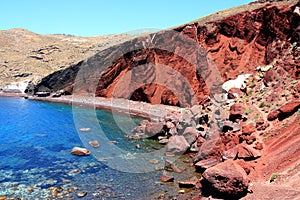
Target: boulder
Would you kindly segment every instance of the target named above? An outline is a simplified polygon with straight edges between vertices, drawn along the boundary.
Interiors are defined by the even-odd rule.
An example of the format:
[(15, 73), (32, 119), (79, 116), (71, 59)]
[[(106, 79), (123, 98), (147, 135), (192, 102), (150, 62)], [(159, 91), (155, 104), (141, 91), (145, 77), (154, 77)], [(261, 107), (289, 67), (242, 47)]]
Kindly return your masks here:
[(191, 107), (190, 110), (194, 116), (201, 113), (203, 110), (201, 109), (203, 109), (202, 105), (195, 105)]
[(263, 143), (259, 142), (256, 142), (254, 147), (252, 147), (258, 150), (262, 150), (264, 147), (263, 148)]
[(166, 127), (169, 129), (175, 128), (175, 124), (170, 121), (167, 121), (166, 123)]
[(265, 73), (263, 81), (266, 86), (268, 86), (269, 83), (275, 81), (275, 80), (277, 76), (274, 70), (272, 69), (270, 70), (269, 70)]
[(247, 192), (249, 180), (245, 171), (242, 167), (235, 162), (231, 160), (226, 161), (218, 164), (208, 169), (203, 173), (202, 178), (203, 176), (202, 184), (204, 189), (204, 193), (208, 192), (208, 193), (228, 198), (236, 198), (239, 196), (244, 196)]
[(241, 144), (237, 146), (238, 149), (238, 153), (237, 157), (241, 159), (243, 159), (247, 161), (249, 160), (253, 160), (258, 158), (261, 157), (261, 153), (257, 150), (250, 146), (245, 144)]
[(291, 115), (295, 112), (297, 111), (300, 106), (300, 100), (298, 99), (294, 100), (291, 100), (293, 101), (289, 102), (282, 106), (278, 109), (269, 113), (267, 117), (268, 120), (270, 121), (274, 120), (278, 118), (281, 120), (282, 120)]
[(230, 108), (230, 115), (243, 115), (245, 111), (245, 107), (241, 104), (240, 103), (237, 103), (233, 104)]
[(188, 127), (184, 130), (183, 135), (184, 137), (188, 143), (189, 144), (191, 145), (192, 144), (197, 140), (198, 136), (198, 130), (196, 128), (192, 127)]
[(87, 156), (91, 154), (91, 152), (87, 149), (85, 148), (75, 147), (71, 150), (71, 154), (79, 156)]
[(244, 114), (245, 110), (245, 108), (242, 104), (238, 103), (234, 103), (230, 108), (230, 111), (229, 120), (234, 122), (238, 119), (241, 119), (243, 114)]
[(269, 121), (273, 121), (273, 120), (277, 119), (280, 113), (281, 112), (277, 110), (273, 110), (275, 111), (270, 112), (267, 117), (267, 118)]
[(166, 151), (169, 152), (173, 152), (174, 154), (178, 154), (183, 153), (190, 147), (189, 143), (187, 141), (184, 136), (174, 135), (176, 136), (171, 136), (167, 145), (166, 146)]
[(239, 159), (235, 161), (236, 163), (242, 167), (245, 171), (247, 175), (249, 175), (251, 171), (253, 168), (253, 167), (250, 163), (245, 161), (241, 159)]
[(164, 123), (162, 122), (150, 122), (146, 124), (145, 127), (145, 132), (149, 137), (153, 137), (159, 134), (163, 131)]
[(233, 160), (237, 158), (238, 150), (238, 148), (236, 147), (234, 147), (228, 150), (223, 152), (222, 159), (225, 160), (231, 160), (229, 159)]
[(246, 124), (248, 125), (243, 125), (242, 128), (242, 134), (246, 135), (250, 135), (255, 132), (256, 132), (256, 127), (255, 126), (251, 124)]
[(209, 159), (202, 160), (198, 162), (195, 164), (196, 170), (197, 172), (201, 173), (205, 171), (207, 169), (216, 165), (220, 163), (220, 161), (214, 158), (207, 158)]
[(282, 106), (278, 109), (281, 113), (288, 114), (295, 112), (300, 106), (300, 100), (294, 100), (290, 102), (289, 102)]

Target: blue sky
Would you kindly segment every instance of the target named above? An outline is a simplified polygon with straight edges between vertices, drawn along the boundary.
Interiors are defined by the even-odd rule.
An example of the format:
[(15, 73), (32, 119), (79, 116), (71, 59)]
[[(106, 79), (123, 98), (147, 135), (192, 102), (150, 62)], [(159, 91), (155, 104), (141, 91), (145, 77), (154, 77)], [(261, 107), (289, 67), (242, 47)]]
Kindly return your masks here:
[(171, 27), (185, 23), (226, 8), (237, 6), (251, 2), (253, 0), (186, 0), (188, 1), (180, 0), (0, 0), (0, 30), (15, 28), (24, 28), (36, 33), (45, 34), (69, 34), (81, 36), (91, 36), (112, 34), (121, 33), (147, 28), (162, 29)]

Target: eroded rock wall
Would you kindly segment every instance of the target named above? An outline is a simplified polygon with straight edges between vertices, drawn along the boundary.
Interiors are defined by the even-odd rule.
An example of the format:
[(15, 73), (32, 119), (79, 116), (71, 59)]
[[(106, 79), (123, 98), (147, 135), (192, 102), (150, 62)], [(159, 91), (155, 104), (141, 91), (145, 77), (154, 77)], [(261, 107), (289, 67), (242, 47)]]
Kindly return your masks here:
[[(300, 21), (299, 6), (295, 3), (277, 5), (269, 4), (254, 10), (242, 12), (231, 16), (202, 24), (196, 22), (178, 27), (172, 30), (162, 31), (128, 41), (120, 45), (111, 47), (95, 55), (80, 65), (80, 75), (74, 78), (74, 66), (54, 74), (47, 78), (43, 79), (37, 88), (47, 88), (53, 91), (61, 89), (73, 90), (78, 94), (93, 94), (106, 97), (121, 97), (158, 104), (165, 104), (186, 106), (193, 104), (198, 104), (214, 91), (219, 89), (221, 82), (236, 78), (240, 73), (254, 72), (257, 66), (269, 64), (279, 65), (294, 78), (299, 79), (300, 75), (299, 62), (299, 25)], [(77, 82), (76, 91), (71, 87)]]

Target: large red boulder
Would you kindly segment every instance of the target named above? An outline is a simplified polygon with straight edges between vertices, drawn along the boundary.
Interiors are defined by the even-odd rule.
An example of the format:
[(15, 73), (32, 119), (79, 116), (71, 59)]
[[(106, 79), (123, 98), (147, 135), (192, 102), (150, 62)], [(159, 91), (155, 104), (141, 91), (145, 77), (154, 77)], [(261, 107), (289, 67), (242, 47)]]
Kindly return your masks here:
[(282, 106), (278, 109), (280, 112), (288, 114), (293, 112), (297, 110), (300, 106), (300, 100), (294, 100), (290, 102), (289, 102)]
[(275, 111), (270, 112), (267, 117), (267, 118), (269, 121), (273, 121), (273, 120), (277, 119), (280, 113), (281, 112), (277, 110), (273, 110)]
[(237, 103), (233, 104), (230, 108), (230, 115), (243, 115), (245, 111), (245, 107), (241, 104), (240, 103)]
[(293, 101), (289, 102), (282, 106), (278, 109), (269, 113), (267, 117), (268, 120), (271, 121), (276, 119), (279, 118), (280, 120), (285, 118), (293, 114), (300, 106), (300, 100), (298, 99), (294, 100), (291, 100)]
[(203, 179), (202, 183), (204, 190), (212, 194), (213, 194), (228, 198), (235, 198), (246, 194), (248, 187), (249, 180), (245, 171), (242, 167), (232, 160), (228, 160), (218, 164), (206, 170), (203, 174)]
[(238, 103), (233, 104), (230, 108), (230, 113), (229, 120), (232, 121), (237, 121), (237, 120), (242, 118), (242, 116), (245, 112), (246, 109), (245, 108), (242, 104)]
[(250, 135), (255, 132), (256, 132), (256, 127), (254, 125), (250, 124), (245, 124), (247, 125), (243, 125), (242, 128), (242, 134), (246, 135)]

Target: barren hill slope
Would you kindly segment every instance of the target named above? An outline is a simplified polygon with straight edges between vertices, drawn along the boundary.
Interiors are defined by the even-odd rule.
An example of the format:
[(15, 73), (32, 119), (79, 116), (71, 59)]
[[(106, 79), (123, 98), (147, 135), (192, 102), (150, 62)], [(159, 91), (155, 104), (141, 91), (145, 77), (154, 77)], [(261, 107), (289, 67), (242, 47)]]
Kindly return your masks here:
[(16, 28), (15, 29), (5, 30), (0, 30), (0, 86), (4, 86), (10, 83), (25, 80), (33, 80), (33, 82), (37, 82), (44, 77), (55, 71), (64, 69), (85, 59), (91, 56), (99, 50), (133, 37), (125, 34), (91, 37), (80, 37), (69, 35), (43, 35), (34, 33), (24, 29)]

